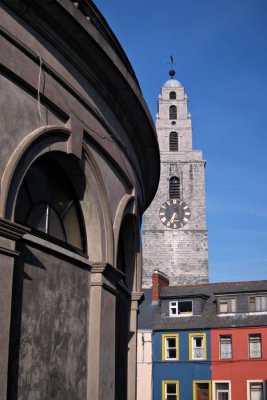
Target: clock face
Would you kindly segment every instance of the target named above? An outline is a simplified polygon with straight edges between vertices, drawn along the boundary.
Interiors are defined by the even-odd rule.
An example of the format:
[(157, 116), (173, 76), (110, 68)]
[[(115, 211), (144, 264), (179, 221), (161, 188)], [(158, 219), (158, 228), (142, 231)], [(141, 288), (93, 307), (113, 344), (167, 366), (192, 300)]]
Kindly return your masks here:
[(170, 199), (164, 203), (161, 207), (159, 212), (159, 216), (161, 220), (162, 223), (166, 226), (173, 229), (177, 229), (181, 228), (189, 221), (190, 215), (190, 210), (187, 204), (183, 201), (179, 199)]

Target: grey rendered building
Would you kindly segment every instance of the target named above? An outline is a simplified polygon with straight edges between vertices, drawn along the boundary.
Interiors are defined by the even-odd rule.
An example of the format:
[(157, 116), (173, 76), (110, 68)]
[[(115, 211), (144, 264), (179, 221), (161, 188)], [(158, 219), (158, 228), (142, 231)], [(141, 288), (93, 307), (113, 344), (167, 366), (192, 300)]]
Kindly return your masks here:
[(156, 191), (159, 177), (159, 151), (154, 127), (134, 73), (123, 50), (104, 19), (91, 1), (73, 2), (69, 0), (38, 0), (32, 1), (6, 0), (1, 2), (0, 72), (1, 106), (0, 139), (1, 143), (0, 170), (1, 187), (0, 202), (0, 399), (48, 400), (53, 399), (102, 399), (115, 400), (135, 399), (136, 373), (136, 328), (138, 305), (141, 298), (141, 272), (140, 225), (142, 213), (149, 205)]

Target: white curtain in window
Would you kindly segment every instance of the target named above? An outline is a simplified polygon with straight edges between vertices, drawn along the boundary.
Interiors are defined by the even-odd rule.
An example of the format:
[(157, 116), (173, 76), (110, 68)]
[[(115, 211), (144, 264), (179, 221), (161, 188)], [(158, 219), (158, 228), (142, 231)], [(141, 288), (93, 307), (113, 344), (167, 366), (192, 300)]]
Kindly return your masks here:
[(250, 335), (249, 338), (249, 352), (250, 358), (261, 358), (261, 336), (259, 335)]
[(264, 400), (263, 395), (263, 387), (262, 383), (254, 383), (250, 385), (250, 400)]
[(216, 400), (229, 400), (229, 384), (227, 383), (216, 383)]
[(256, 311), (263, 311), (267, 310), (267, 296), (260, 296), (256, 297)]

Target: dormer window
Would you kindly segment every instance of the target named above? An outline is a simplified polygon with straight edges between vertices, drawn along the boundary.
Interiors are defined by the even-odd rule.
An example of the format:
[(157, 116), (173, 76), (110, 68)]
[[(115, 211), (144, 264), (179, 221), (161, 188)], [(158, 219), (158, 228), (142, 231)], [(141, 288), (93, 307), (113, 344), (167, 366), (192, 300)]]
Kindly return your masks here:
[(260, 296), (253, 296), (249, 297), (249, 311), (252, 312), (263, 312), (267, 311), (267, 297), (266, 295), (262, 295)]
[(191, 300), (187, 300), (183, 301), (171, 301), (169, 304), (169, 315), (170, 317), (175, 316), (188, 316), (193, 314), (193, 305)]
[(219, 299), (218, 310), (219, 313), (235, 313), (236, 311), (236, 298), (231, 297), (227, 298), (225, 297)]
[(169, 95), (169, 98), (172, 99), (176, 99), (176, 92), (172, 91), (171, 91)]

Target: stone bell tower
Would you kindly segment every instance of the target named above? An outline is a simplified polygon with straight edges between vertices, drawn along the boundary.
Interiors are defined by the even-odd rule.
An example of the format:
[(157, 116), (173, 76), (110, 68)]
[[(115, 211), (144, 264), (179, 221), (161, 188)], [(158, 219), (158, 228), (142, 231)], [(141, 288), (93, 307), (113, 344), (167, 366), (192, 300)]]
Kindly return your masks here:
[(170, 79), (163, 84), (158, 99), (158, 112), (156, 116), (156, 128), (160, 150), (161, 162), (161, 173), (159, 186), (156, 196), (144, 215), (143, 248), (143, 287), (151, 287), (151, 278), (153, 270), (160, 270), (169, 277), (171, 285), (201, 283), (208, 283), (208, 247), (206, 221), (205, 183), (205, 162), (202, 158), (202, 151), (192, 149), (192, 125), (191, 116), (188, 110), (188, 98), (181, 83), (174, 79), (175, 71), (171, 69), (170, 73)]

